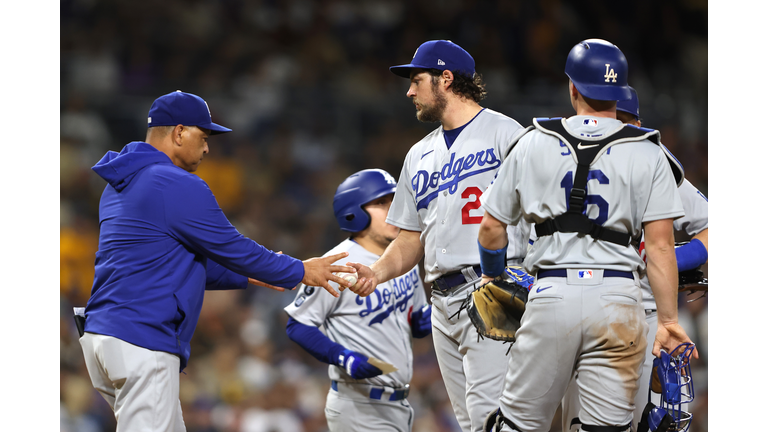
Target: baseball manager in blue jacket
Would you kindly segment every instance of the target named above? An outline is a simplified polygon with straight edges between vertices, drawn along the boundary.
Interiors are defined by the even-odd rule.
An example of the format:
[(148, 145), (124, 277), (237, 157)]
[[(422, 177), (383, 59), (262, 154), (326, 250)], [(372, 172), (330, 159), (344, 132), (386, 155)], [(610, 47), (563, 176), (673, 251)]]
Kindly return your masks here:
[(108, 182), (99, 205), (99, 248), (96, 254), (94, 283), (85, 311), (85, 332), (80, 340), (91, 381), (115, 411), (118, 431), (185, 431), (179, 399), (179, 373), (186, 367), (190, 354), (190, 342), (199, 317), (206, 289), (244, 289), (250, 283), (280, 290), (303, 283), (309, 286), (321, 286), (338, 297), (329, 280), (346, 287), (350, 284), (331, 272), (354, 272), (353, 268), (330, 265), (347, 255), (346, 253), (303, 261), (271, 251), (239, 233), (226, 218), (206, 183), (194, 174), (208, 150), (208, 136), (232, 131), (212, 122), (207, 102), (195, 95), (178, 91), (157, 98), (149, 110), (146, 142), (130, 142), (118, 153), (110, 151), (92, 169)]

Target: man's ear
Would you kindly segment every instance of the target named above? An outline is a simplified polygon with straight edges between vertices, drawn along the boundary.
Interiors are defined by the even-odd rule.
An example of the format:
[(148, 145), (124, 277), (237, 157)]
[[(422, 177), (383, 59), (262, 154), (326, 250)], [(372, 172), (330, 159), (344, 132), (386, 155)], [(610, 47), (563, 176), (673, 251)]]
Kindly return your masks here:
[(181, 145), (181, 141), (183, 132), (184, 130), (184, 126), (180, 124), (176, 125), (171, 133), (171, 137), (172, 141), (175, 145)]
[(449, 70), (444, 70), (442, 73), (441, 77), (443, 78), (445, 85), (444, 83), (444, 88), (447, 89), (452, 83), (454, 79), (454, 74)]
[(569, 80), (569, 90), (571, 98), (574, 99), (577, 97), (578, 93), (578, 91), (572, 81)]

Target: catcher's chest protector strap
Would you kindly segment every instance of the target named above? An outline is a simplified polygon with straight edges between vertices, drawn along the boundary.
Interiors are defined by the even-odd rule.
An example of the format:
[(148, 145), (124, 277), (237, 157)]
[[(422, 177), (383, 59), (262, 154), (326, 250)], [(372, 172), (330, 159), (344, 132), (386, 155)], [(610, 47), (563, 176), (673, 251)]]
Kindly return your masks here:
[[(583, 140), (567, 132), (563, 124), (563, 118), (554, 119), (534, 119), (534, 126), (542, 132), (557, 138), (569, 148), (577, 163), (577, 168), (574, 178), (566, 213), (557, 216), (535, 226), (537, 237), (551, 235), (555, 232), (575, 232), (589, 235), (593, 238), (628, 247), (632, 238), (630, 234), (603, 227), (590, 219), (584, 214), (589, 167), (612, 146), (620, 143), (636, 141), (649, 140), (660, 146), (658, 131), (630, 126), (625, 126), (613, 133), (598, 140), (581, 141), (574, 147), (569, 140)], [(680, 166), (680, 182), (682, 182), (682, 167)]]

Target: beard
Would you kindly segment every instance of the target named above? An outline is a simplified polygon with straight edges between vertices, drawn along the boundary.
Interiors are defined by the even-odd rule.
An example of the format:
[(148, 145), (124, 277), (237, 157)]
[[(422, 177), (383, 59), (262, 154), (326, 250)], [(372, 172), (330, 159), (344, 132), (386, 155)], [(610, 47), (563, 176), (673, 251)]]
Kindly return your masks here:
[(416, 116), (418, 121), (432, 123), (441, 121), (444, 112), (447, 105), (447, 100), (445, 96), (437, 91), (437, 83), (433, 82), (432, 88), (434, 97), (434, 103), (431, 105), (426, 105), (422, 104), (421, 110), (416, 112)]

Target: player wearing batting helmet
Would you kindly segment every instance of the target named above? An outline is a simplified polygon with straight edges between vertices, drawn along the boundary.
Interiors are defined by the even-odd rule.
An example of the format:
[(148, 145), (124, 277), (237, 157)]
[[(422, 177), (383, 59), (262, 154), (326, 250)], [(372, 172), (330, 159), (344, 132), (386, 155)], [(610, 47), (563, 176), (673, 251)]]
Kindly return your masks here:
[[(424, 337), (431, 333), (430, 311), (418, 267), (414, 266), (403, 275), (378, 285), (368, 297), (362, 298), (350, 290), (343, 291), (338, 299), (311, 285), (301, 285), (294, 302), (285, 308), (290, 317), (287, 326), (287, 335), (317, 359), (328, 364), (331, 384), (324, 412), (331, 432), (378, 431), (410, 431), (413, 423), (413, 410), (407, 400), (412, 372), (412, 337)], [(338, 187), (333, 202), (334, 213), (341, 229), (350, 233), (350, 237), (327, 253), (349, 252), (349, 260), (370, 264), (376, 261), (398, 234), (398, 228), (385, 222), (396, 186), (396, 180), (384, 170), (368, 169), (353, 174)], [(318, 329), (325, 327), (325, 334)]]
[[(488, 414), (486, 431), (546, 431), (573, 375), (580, 390), (581, 409), (577, 415), (583, 430), (622, 432), (631, 429), (638, 376), (646, 349), (647, 326), (638, 276), (646, 271), (657, 303), (659, 324), (652, 352), (658, 356), (661, 348), (670, 351), (690, 339), (677, 321), (677, 270), (675, 266), (673, 220), (685, 215), (676, 185), (683, 182), (682, 168), (658, 141), (658, 131), (625, 126), (616, 117), (616, 101), (629, 100), (632, 94), (627, 84), (628, 65), (623, 53), (614, 44), (595, 38), (576, 43), (568, 55), (565, 71), (569, 81), (569, 98), (577, 114), (567, 119), (534, 119), (534, 129), (524, 135), (512, 149), (499, 172), (492, 189), (481, 198), (485, 211), (478, 238), (483, 268), (498, 268), (498, 257), (482, 251), (503, 247), (507, 226), (525, 221), (535, 224), (537, 237), (524, 262), (524, 269), (536, 276), (510, 356), (500, 407)], [(645, 232), (647, 266), (630, 242), (637, 242)]]
[[(675, 232), (683, 236), (693, 237), (691, 241), (675, 248), (675, 252), (678, 272), (688, 271), (706, 263), (708, 255), (708, 202), (706, 197), (686, 179), (678, 188), (684, 211), (686, 216), (674, 220), (673, 225)], [(648, 343), (638, 385), (639, 389), (635, 397), (635, 406), (633, 423), (636, 427), (640, 422), (648, 400), (648, 391), (654, 357), (652, 353), (653, 343)], [(579, 426), (578, 416), (580, 408), (578, 387), (573, 379), (563, 399), (562, 416), (563, 431), (577, 431)], [(643, 275), (640, 281), (642, 293), (642, 301), (645, 312), (646, 321), (649, 327), (648, 335), (653, 338), (658, 328), (657, 305), (647, 275)], [(616, 113), (617, 119), (627, 124), (641, 127), (639, 100), (635, 89), (630, 86), (631, 99), (617, 102)], [(645, 243), (641, 240), (638, 249), (645, 260)]]

